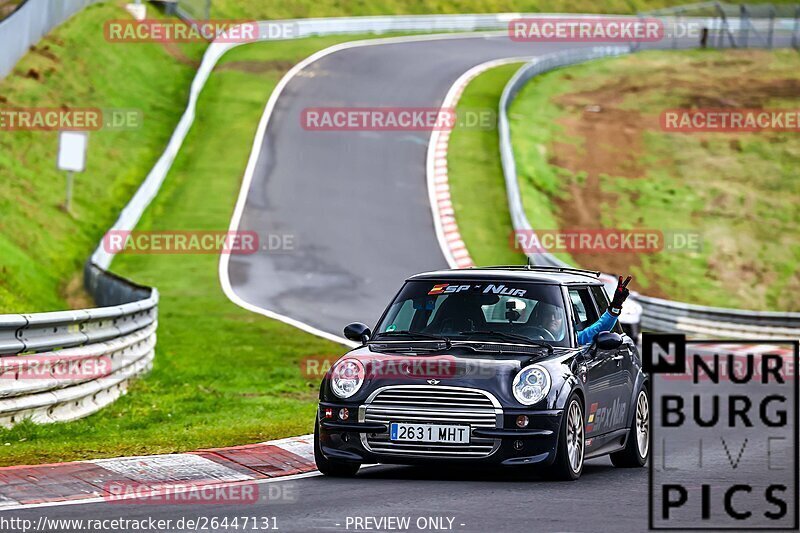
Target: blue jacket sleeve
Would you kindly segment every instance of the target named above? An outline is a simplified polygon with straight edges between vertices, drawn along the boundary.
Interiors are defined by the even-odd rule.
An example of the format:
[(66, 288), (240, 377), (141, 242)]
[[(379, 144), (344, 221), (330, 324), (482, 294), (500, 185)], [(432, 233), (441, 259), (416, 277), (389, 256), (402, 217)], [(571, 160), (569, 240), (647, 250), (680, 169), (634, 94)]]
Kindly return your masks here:
[(581, 345), (590, 344), (598, 333), (605, 331), (609, 331), (613, 328), (617, 321), (617, 317), (606, 311), (596, 322), (578, 333), (578, 343)]

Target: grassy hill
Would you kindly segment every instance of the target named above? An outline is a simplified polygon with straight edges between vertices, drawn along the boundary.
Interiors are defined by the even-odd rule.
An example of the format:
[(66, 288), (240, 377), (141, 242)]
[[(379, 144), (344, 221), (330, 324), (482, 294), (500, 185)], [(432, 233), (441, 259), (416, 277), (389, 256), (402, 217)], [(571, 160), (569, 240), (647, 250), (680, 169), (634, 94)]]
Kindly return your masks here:
[[(56, 132), (0, 132), (0, 274), (0, 313), (63, 309), (91, 305), (81, 290), (81, 265), (162, 151), (184, 107), (195, 67), (204, 49), (204, 44), (178, 45), (107, 43), (102, 34), (103, 21), (128, 17), (122, 0), (116, 0), (86, 8), (45, 38), (27, 54), (8, 77), (0, 81), (0, 107), (86, 107), (138, 109), (145, 119), (141, 128), (121, 131), (103, 130), (91, 133), (87, 172), (76, 176), (73, 215), (62, 211), (65, 175), (55, 170)], [(558, 0), (552, 3), (538, 0), (380, 0), (369, 2), (358, 0), (235, 0), (214, 0), (212, 18), (275, 18), (381, 14), (516, 11), (543, 11), (629, 12), (678, 3), (669, 1), (615, 1), (600, 3), (589, 0)], [(150, 4), (148, 17), (159, 18), (162, 14)], [(200, 6), (206, 3), (187, 0), (182, 4)]]
[[(345, 351), (343, 347), (245, 310), (227, 300), (217, 278), (218, 256), (214, 254), (146, 255), (121, 255), (112, 264), (114, 271), (142, 283), (158, 286), (160, 293), (158, 343), (153, 372), (132, 384), (129, 394), (89, 418), (63, 424), (37, 425), (25, 423), (8, 430), (0, 430), (0, 466), (5, 465), (193, 450), (198, 448), (244, 444), (311, 432), (320, 376), (303, 373), (303, 360), (324, 355), (331, 361)], [(154, 231), (175, 230), (227, 230), (258, 121), (271, 91), (290, 65), (320, 49), (354, 37), (329, 37), (242, 46), (225, 56), (200, 97), (196, 122), (160, 193), (145, 213), (138, 229)]]
[(65, 174), (56, 170), (57, 133), (50, 131), (0, 131), (0, 300), (0, 313), (44, 311), (87, 305), (81, 291), (81, 269), (84, 262), (159, 156), (184, 108), (195, 69), (185, 58), (199, 59), (204, 45), (181, 45), (182, 57), (178, 58), (160, 44), (112, 44), (105, 41), (102, 30), (104, 20), (128, 16), (119, 2), (91, 6), (62, 25), (31, 49), (10, 75), (0, 81), (0, 107), (134, 109), (140, 111), (143, 119), (141, 127), (125, 130), (102, 129), (90, 133), (87, 170), (75, 176), (73, 215), (64, 212)]
[[(55, 170), (56, 134), (51, 132), (0, 132), (0, 312), (32, 312), (90, 305), (79, 289), (82, 264), (161, 153), (182, 111), (203, 45), (111, 44), (103, 39), (103, 21), (127, 17), (121, 0), (88, 7), (39, 43), (0, 84), (0, 106), (134, 108), (143, 112), (142, 127), (123, 131), (103, 130), (91, 133), (88, 170), (77, 176), (73, 215), (62, 210), (64, 176)], [(308, 356), (340, 353), (341, 347), (238, 308), (223, 296), (216, 277), (217, 259), (214, 255), (190, 256), (123, 256), (115, 262), (115, 270), (137, 281), (158, 286), (162, 292), (158, 352), (153, 374), (135, 383), (130, 394), (98, 414), (73, 423), (44, 426), (25, 424), (0, 432), (0, 465), (173, 451), (246, 443), (310, 431), (317, 380), (302, 375), (300, 364)], [(142, 229), (226, 229), (257, 122), (269, 93), (288, 67), (322, 47), (358, 37), (347, 36), (245, 46), (224, 57), (223, 68), (213, 74), (200, 100), (198, 120), (165, 185), (165, 189), (145, 215)], [(216, 0), (214, 17), (262, 18), (429, 12), (559, 10), (632, 12), (646, 3), (465, 1), (339, 1), (283, 0), (279, 2)], [(489, 84), (501, 84), (509, 69)], [(503, 194), (493, 194), (497, 205)], [(150, 17), (161, 16), (151, 7)]]
[[(800, 55), (790, 50), (648, 52), (560, 69), (535, 78), (521, 91), (509, 115), (523, 201), (531, 224), (539, 230), (616, 228), (657, 230), (665, 234), (699, 235), (701, 248), (667, 250), (657, 253), (585, 253), (561, 254), (562, 259), (584, 268), (634, 273), (637, 288), (641, 293), (700, 304), (748, 309), (798, 311), (800, 280), (795, 269), (800, 253), (796, 230), (800, 223), (800, 187), (795, 170), (800, 164), (800, 138), (793, 132), (670, 133), (660, 130), (659, 117), (663, 109), (694, 107), (728, 107), (796, 109), (800, 101)], [(468, 158), (450, 157), (451, 192), (459, 225), (474, 259), (481, 265), (522, 257), (510, 245), (510, 219), (492, 215), (507, 207), (495, 131), (456, 130), (451, 137), (456, 154), (469, 153)], [(510, 75), (509, 66), (482, 74), (467, 88), (460, 106), (496, 108), (502, 88)]]

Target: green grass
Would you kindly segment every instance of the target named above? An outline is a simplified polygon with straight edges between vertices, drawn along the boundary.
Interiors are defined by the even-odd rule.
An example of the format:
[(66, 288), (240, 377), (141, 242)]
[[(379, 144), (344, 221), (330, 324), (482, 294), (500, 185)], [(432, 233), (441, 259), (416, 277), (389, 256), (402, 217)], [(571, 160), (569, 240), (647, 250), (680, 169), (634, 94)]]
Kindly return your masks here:
[[(450, 182), (451, 199), (457, 215), (459, 230), (467, 245), (473, 260), (477, 265), (504, 264), (525, 264), (525, 255), (511, 248), (511, 224), (502, 169), (498, 153), (498, 133), (496, 128), (488, 129), (455, 127), (450, 137), (448, 153), (448, 172), (451, 177)], [(517, 63), (493, 68), (476, 77), (466, 88), (457, 105), (457, 113), (460, 117), (473, 110), (489, 110), (496, 113), (503, 88), (509, 79), (521, 64)]]
[[(87, 8), (56, 29), (23, 58), (12, 74), (0, 82), (0, 106), (134, 108), (144, 112), (144, 127), (130, 131), (103, 130), (91, 133), (87, 171), (76, 176), (73, 217), (62, 210), (65, 176), (54, 168), (58, 134), (51, 132), (0, 132), (0, 258), (0, 314), (83, 307), (89, 303), (80, 286), (80, 273), (83, 262), (160, 154), (184, 107), (194, 69), (187, 61), (198, 61), (205, 46), (201, 44), (179, 45), (177, 58), (160, 44), (113, 44), (105, 41), (102, 30), (104, 20), (127, 18), (123, 0), (116, 0)], [(370, 2), (348, 0), (240, 1), (214, 1), (214, 17), (270, 18), (405, 13), (440, 13), (538, 10), (594, 11), (602, 8), (589, 0), (546, 3), (539, 1), (475, 0), (386, 0)], [(623, 11), (663, 3), (615, 1), (601, 7), (611, 11)], [(159, 10), (149, 5), (150, 18), (161, 17)]]
[[(184, 108), (195, 69), (176, 60), (158, 44), (110, 44), (103, 39), (102, 21), (125, 16), (124, 10), (116, 3), (91, 6), (54, 31), (25, 56), (8, 77), (0, 81), (0, 107), (86, 107), (139, 109), (143, 114), (143, 127), (125, 131), (100, 130), (90, 133), (87, 170), (75, 177), (73, 217), (60, 208), (64, 200), (65, 175), (56, 170), (57, 132), (0, 131), (0, 269), (0, 314), (64, 309), (70, 307), (68, 284), (72, 280), (78, 280), (82, 264), (159, 156)], [(195, 45), (181, 47), (187, 57), (198, 58), (203, 47)]]
[[(301, 362), (306, 357), (322, 355), (336, 358), (345, 348), (237, 307), (226, 298), (218, 284), (218, 255), (122, 255), (115, 260), (112, 270), (138, 282), (157, 286), (161, 294), (157, 352), (153, 373), (134, 382), (128, 394), (100, 412), (80, 421), (39, 426), (27, 423), (0, 432), (0, 465), (35, 463), (138, 454), (167, 453), (210, 447), (244, 444), (311, 432), (319, 377), (302, 377)], [(225, 56), (200, 97), (197, 120), (157, 199), (150, 205), (137, 230), (227, 230), (258, 122), (267, 99), (286, 68), (320, 49), (355, 37), (326, 37), (239, 47)]]
[[(800, 138), (792, 133), (671, 134), (660, 130), (657, 120), (662, 109), (691, 106), (718, 106), (797, 108), (800, 79), (800, 57), (794, 51), (730, 51), (650, 52), (571, 67), (537, 77), (523, 89), (509, 112), (519, 181), (528, 217), (536, 228), (574, 227), (574, 191), (583, 192), (594, 179), (598, 193), (587, 200), (598, 206), (592, 227), (640, 228), (696, 232), (704, 239), (701, 251), (646, 254), (565, 255), (561, 257), (579, 266), (603, 269), (611, 265), (631, 271), (641, 292), (702, 304), (744, 308), (797, 311), (800, 282), (795, 266), (800, 258), (800, 245), (795, 236), (800, 220), (800, 184), (795, 177), (800, 158)], [(451, 156), (450, 181), (456, 203), (456, 215), (471, 253), (479, 263), (493, 263), (507, 256), (509, 224), (488, 218), (488, 212), (497, 213), (496, 199), (504, 193), (494, 132), (482, 132), (482, 139), (471, 139), (470, 165), (460, 164)], [(490, 72), (472, 82), (490, 95), (489, 78), (495, 75), (498, 95), (504, 77)], [(587, 106), (601, 106), (600, 114), (589, 114)], [(477, 134), (455, 131), (452, 137)], [(478, 215), (482, 223), (472, 224)]]
[[(203, 45), (179, 46), (179, 60), (158, 44), (114, 45), (104, 42), (100, 29), (105, 19), (125, 17), (120, 1), (91, 7), (69, 20), (36, 47), (0, 85), (3, 106), (61, 106), (141, 109), (145, 126), (133, 131), (102, 131), (91, 133), (88, 171), (76, 177), (74, 217), (61, 211), (63, 175), (53, 170), (56, 145), (55, 133), (0, 132), (0, 258), (0, 313), (65, 308), (74, 300), (71, 289), (84, 261), (161, 152), (184, 107), (194, 68), (184, 62), (199, 60)], [(99, 413), (77, 422), (39, 426), (27, 423), (0, 432), (0, 465), (31, 463), (186, 450), (246, 443), (310, 431), (318, 379), (302, 377), (299, 362), (308, 355), (339, 354), (343, 348), (231, 305), (219, 289), (216, 256), (120, 256), (113, 269), (141, 283), (159, 286), (161, 293), (159, 340), (154, 372), (133, 384), (129, 394)], [(139, 229), (226, 229), (257, 123), (267, 97), (287, 66), (326, 46), (358, 37), (348, 36), (251, 45), (234, 50), (223, 60), (229, 67), (213, 75), (201, 97), (197, 121), (158, 198), (148, 210)], [(532, 2), (319, 2), (241, 3), (220, 0), (216, 16), (271, 18), (357, 14), (480, 11), (564, 10), (629, 12), (641, 3), (621, 2), (599, 6), (593, 2), (538, 3)], [(452, 140), (467, 149), (492, 144), (456, 132)], [(490, 195), (493, 209), (501, 208), (503, 193)], [(502, 217), (487, 222), (498, 232), (502, 227)], [(456, 191), (454, 201), (468, 203), (469, 196)], [(490, 86), (479, 101), (492, 98)], [(475, 183), (492, 186), (474, 175)]]

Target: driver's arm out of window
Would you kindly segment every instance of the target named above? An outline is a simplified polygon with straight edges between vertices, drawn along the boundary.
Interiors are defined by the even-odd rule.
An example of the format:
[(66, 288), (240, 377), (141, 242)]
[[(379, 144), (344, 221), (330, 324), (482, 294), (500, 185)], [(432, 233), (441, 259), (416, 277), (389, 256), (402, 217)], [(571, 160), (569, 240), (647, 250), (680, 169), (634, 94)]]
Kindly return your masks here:
[(597, 334), (603, 331), (611, 331), (617, 321), (617, 317), (613, 315), (608, 311), (605, 311), (601, 317), (594, 323), (578, 333), (578, 343), (581, 345), (590, 344), (594, 339)]

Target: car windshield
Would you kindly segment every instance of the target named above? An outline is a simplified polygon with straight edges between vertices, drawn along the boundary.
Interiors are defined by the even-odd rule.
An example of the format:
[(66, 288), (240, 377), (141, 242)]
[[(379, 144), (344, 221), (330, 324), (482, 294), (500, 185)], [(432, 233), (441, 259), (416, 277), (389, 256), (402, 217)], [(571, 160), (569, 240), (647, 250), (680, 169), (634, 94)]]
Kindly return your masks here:
[(377, 337), (385, 339), (395, 335), (407, 339), (417, 336), (422, 340), (427, 336), (446, 337), (452, 340), (476, 340), (506, 343), (523, 342), (527, 339), (534, 341), (544, 341), (554, 346), (569, 346), (563, 299), (560, 288), (555, 285), (519, 282), (456, 281), (452, 280), (430, 281), (408, 281), (390, 306), (376, 329)]

